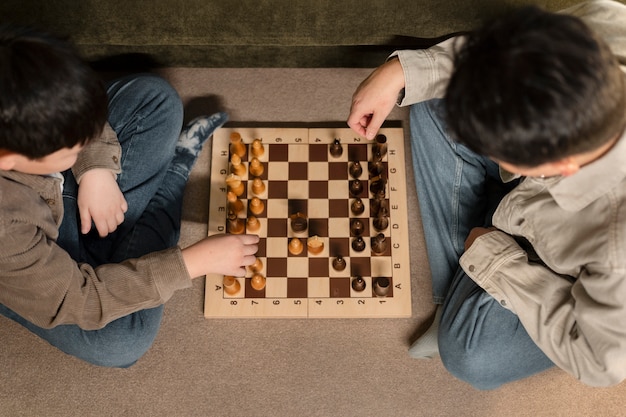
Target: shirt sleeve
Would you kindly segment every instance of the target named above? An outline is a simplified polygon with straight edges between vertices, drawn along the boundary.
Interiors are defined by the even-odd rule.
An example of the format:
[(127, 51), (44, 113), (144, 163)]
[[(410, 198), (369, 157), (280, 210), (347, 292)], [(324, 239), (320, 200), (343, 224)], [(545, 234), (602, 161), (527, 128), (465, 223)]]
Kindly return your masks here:
[(90, 142), (83, 148), (79, 154), (76, 162), (72, 168), (72, 171), (79, 184), (84, 173), (92, 169), (99, 168), (103, 168), (111, 170), (114, 174), (119, 174), (121, 171), (120, 156), (121, 158), (121, 148), (116, 134), (107, 121), (100, 136)]
[(478, 237), (461, 259), (461, 266), (468, 275), (503, 306), (516, 314), (531, 338), (554, 363), (588, 385), (605, 386), (616, 384), (626, 378), (626, 366), (620, 365), (626, 363), (626, 330), (623, 324), (626, 308), (620, 294), (626, 294), (625, 271), (590, 265), (582, 270), (576, 280), (570, 277), (559, 275), (542, 264), (531, 260), (524, 249), (510, 236), (503, 232), (495, 231)]
[(427, 49), (417, 50), (403, 50), (395, 51), (390, 57), (397, 56), (402, 66), (405, 79), (405, 86), (404, 97), (400, 98), (399, 106), (406, 106), (430, 99), (443, 97), (452, 71), (454, 50), (462, 41), (462, 37), (453, 37)]

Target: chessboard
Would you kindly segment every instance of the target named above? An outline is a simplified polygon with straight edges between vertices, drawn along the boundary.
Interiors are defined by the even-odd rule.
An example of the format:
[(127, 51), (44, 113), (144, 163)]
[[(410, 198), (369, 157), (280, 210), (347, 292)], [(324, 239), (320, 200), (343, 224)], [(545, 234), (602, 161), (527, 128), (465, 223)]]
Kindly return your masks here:
[(375, 141), (370, 141), (343, 127), (222, 127), (214, 135), (212, 149), (209, 216), (209, 235), (225, 233), (247, 233), (260, 235), (257, 263), (249, 268), (245, 278), (207, 274), (205, 290), (205, 318), (358, 318), (409, 317), (411, 313), (411, 293), (404, 140), (402, 127), (383, 127)]

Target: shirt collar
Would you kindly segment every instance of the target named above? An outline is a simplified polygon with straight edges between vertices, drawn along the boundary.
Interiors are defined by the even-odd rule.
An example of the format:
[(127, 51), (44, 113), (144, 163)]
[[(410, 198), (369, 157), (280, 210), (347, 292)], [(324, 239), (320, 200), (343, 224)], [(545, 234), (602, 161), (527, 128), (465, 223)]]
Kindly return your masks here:
[(611, 149), (600, 158), (584, 166), (572, 176), (562, 177), (558, 181), (547, 184), (548, 190), (559, 206), (567, 211), (579, 211), (603, 195), (619, 185), (626, 177), (626, 131)]

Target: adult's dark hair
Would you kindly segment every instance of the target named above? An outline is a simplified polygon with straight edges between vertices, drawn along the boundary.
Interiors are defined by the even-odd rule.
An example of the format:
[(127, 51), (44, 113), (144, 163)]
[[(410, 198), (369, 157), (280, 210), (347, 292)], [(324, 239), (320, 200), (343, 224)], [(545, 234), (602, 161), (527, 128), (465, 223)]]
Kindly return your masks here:
[(68, 42), (32, 29), (4, 25), (0, 27), (0, 149), (21, 154), (31, 159), (41, 158), (61, 149), (83, 144), (100, 134), (107, 119), (108, 109), (107, 98), (103, 83), (94, 71), (82, 60)]
[(530, 5), (512, 12), (471, 33), (457, 51), (454, 70), (445, 95), (447, 121), (453, 137), (476, 152), (515, 165), (531, 167), (595, 149), (616, 136), (626, 124), (626, 82), (617, 60), (603, 41), (596, 37), (580, 19), (571, 16), (546, 12)]

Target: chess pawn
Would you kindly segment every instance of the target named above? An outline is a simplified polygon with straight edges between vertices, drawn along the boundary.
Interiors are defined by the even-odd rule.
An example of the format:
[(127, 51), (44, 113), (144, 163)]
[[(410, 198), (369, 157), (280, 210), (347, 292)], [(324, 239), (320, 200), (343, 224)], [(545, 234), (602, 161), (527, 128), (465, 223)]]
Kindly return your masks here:
[(250, 174), (254, 176), (259, 177), (263, 174), (264, 170), (264, 167), (262, 163), (257, 157), (253, 157), (250, 162), (249, 165), (249, 170)]
[(371, 242), (370, 243), (372, 252), (376, 255), (378, 255), (384, 253), (387, 247), (387, 241), (385, 235), (381, 233), (380, 233), (371, 238)]
[(365, 248), (366, 244), (364, 239), (360, 236), (358, 236), (353, 240), (351, 245), (353, 250), (354, 250), (358, 252), (362, 252)]
[(236, 154), (232, 154), (231, 159), (231, 172), (236, 175), (240, 176), (244, 176), (246, 172), (246, 168), (244, 164), (242, 163), (241, 158), (240, 156)]
[(354, 200), (351, 204), (351, 212), (355, 215), (359, 215), (363, 213), (365, 209), (365, 206), (362, 201), (361, 198), (358, 197), (354, 199)]
[(229, 205), (229, 210), (236, 214), (237, 215), (243, 211), (244, 209), (244, 205), (242, 201), (238, 198), (236, 194), (231, 191), (230, 190), (227, 194), (227, 198)]
[(251, 287), (255, 290), (260, 291), (264, 289), (266, 284), (266, 278), (262, 275), (258, 273), (255, 273), (251, 278), (250, 283)]
[(230, 191), (232, 191), (236, 196), (240, 196), (243, 194), (244, 190), (244, 185), (242, 181), (240, 176), (231, 173), (226, 177), (225, 181)]
[(336, 157), (336, 158), (341, 156), (343, 152), (343, 148), (341, 144), (339, 139), (334, 139), (333, 143), (329, 146), (329, 152), (331, 156)]
[(308, 222), (306, 216), (299, 212), (291, 216), (291, 220), (290, 224), (293, 231), (297, 233), (302, 232), (306, 230), (308, 226)]
[(355, 179), (350, 181), (349, 187), (349, 191), (351, 196), (356, 197), (360, 195), (363, 189), (363, 184), (359, 179)]
[(242, 141), (241, 135), (237, 132), (232, 132), (230, 136), (230, 153), (238, 155), (241, 158), (243, 158), (246, 152), (246, 148), (244, 143)]
[(262, 200), (255, 196), (250, 201), (249, 206), (249, 210), (252, 214), (256, 215), (259, 215), (263, 213), (265, 206), (265, 205)]
[(261, 225), (260, 224), (259, 220), (255, 216), (251, 216), (247, 218), (246, 226), (246, 230), (249, 232), (255, 232), (259, 230)]
[(264, 147), (261, 140), (257, 138), (253, 140), (251, 147), (251, 152), (252, 156), (257, 157), (261, 157), (264, 153)]
[(250, 271), (257, 273), (262, 271), (263, 267), (263, 263), (261, 259), (257, 257), (254, 263), (248, 267)]
[(229, 233), (234, 234), (243, 234), (245, 230), (245, 223), (243, 219), (237, 217), (235, 213), (229, 211), (227, 222), (227, 229)]
[(252, 181), (251, 189), (253, 194), (258, 196), (264, 193), (266, 188), (265, 184), (261, 178), (257, 177), (255, 177)]
[(352, 280), (351, 285), (353, 290), (359, 292), (365, 290), (366, 286), (366, 282), (361, 276), (357, 276)]
[(360, 177), (363, 171), (362, 165), (361, 165), (359, 161), (355, 161), (350, 165), (349, 170), (349, 172), (351, 176), (351, 177), (356, 179)]
[(288, 248), (289, 252), (293, 255), (298, 255), (302, 253), (303, 249), (303, 245), (300, 239), (298, 238), (293, 238), (289, 241)]
[(223, 281), (224, 292), (229, 295), (235, 295), (240, 291), (241, 285), (237, 279), (235, 277), (231, 276), (224, 276)]
[(332, 264), (333, 269), (337, 271), (342, 271), (346, 268), (347, 264), (344, 258), (340, 255), (339, 255), (333, 259)]
[(351, 222), (350, 228), (350, 232), (352, 236), (360, 236), (363, 234), (364, 230), (364, 226), (363, 222), (359, 219), (353, 219)]
[(308, 252), (312, 254), (316, 255), (322, 252), (324, 248), (324, 242), (316, 235), (309, 238), (308, 237), (307, 244)]
[(390, 287), (390, 283), (391, 285), (389, 278), (385, 277), (378, 277), (373, 280), (373, 287), (374, 293), (378, 296), (385, 296), (388, 294)]

